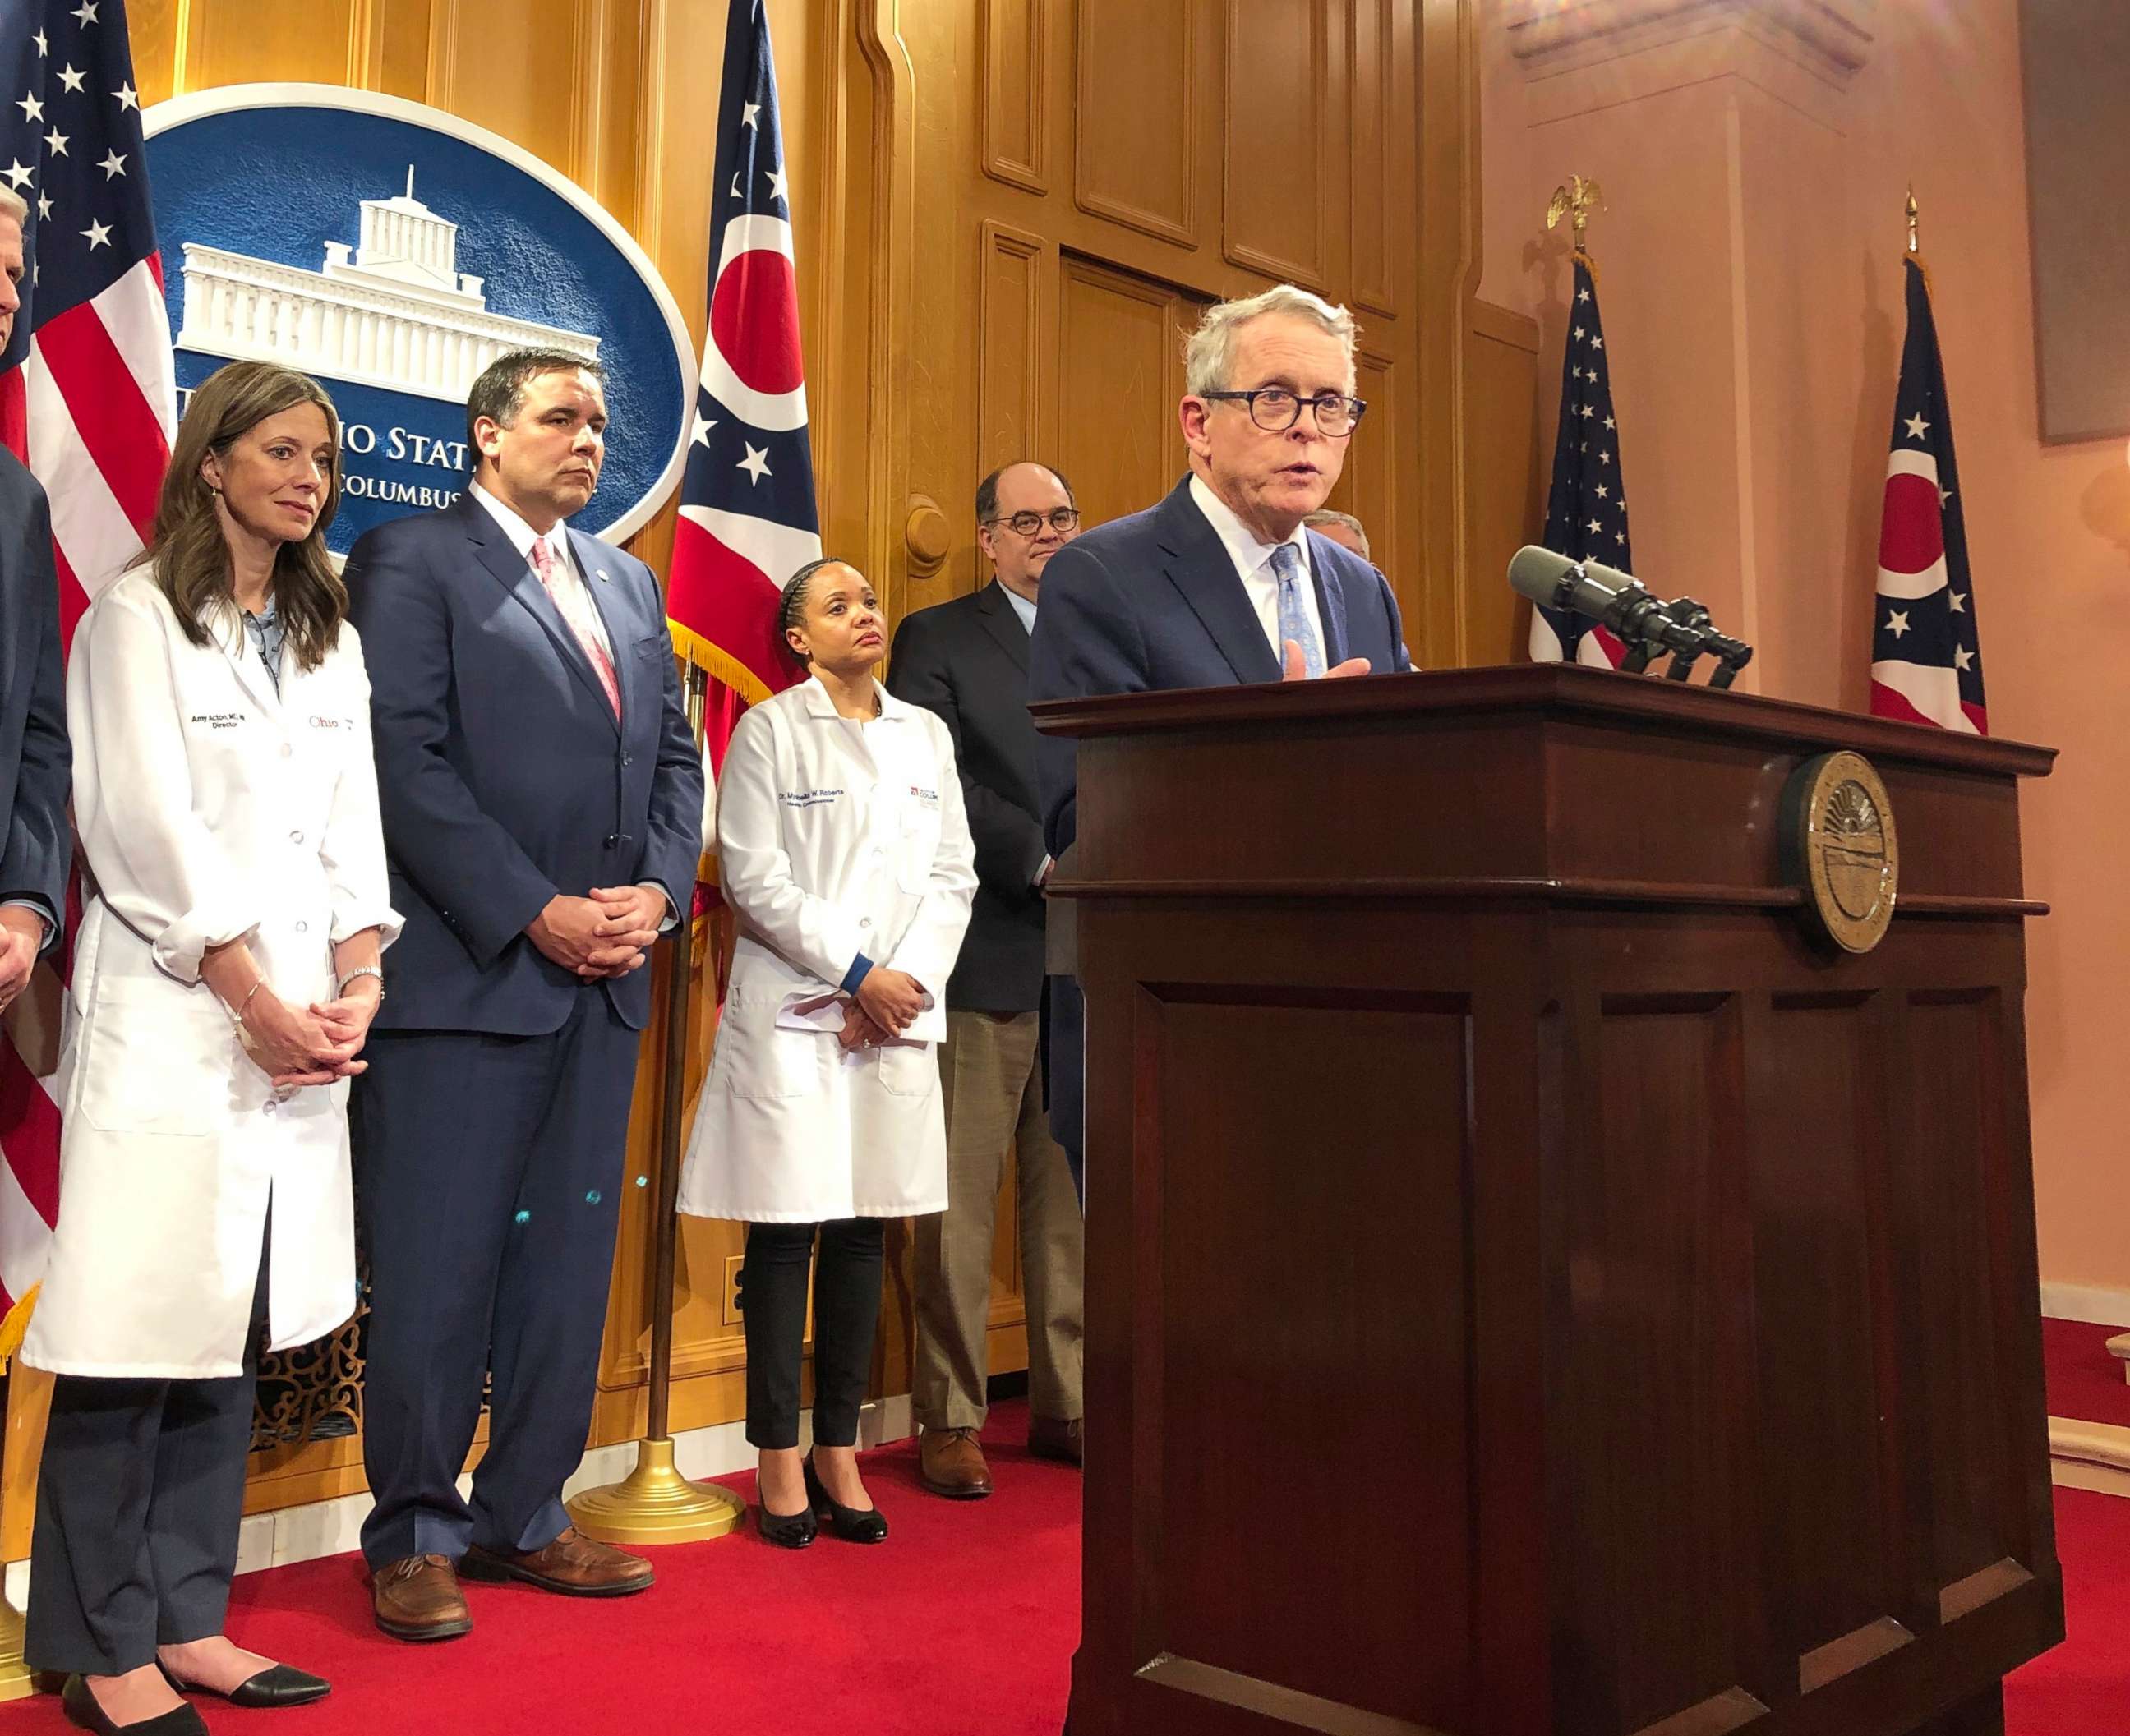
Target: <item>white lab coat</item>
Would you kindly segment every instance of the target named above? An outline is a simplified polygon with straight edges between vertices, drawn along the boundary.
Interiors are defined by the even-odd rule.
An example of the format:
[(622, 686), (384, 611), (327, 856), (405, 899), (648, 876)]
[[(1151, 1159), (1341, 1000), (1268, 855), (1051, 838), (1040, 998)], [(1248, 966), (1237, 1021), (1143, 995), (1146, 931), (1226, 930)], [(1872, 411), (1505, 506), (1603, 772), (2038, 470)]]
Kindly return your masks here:
[(33, 1366), (71, 1375), (179, 1378), (240, 1374), (271, 1195), (270, 1338), (275, 1349), (313, 1340), (349, 1319), (357, 1304), (346, 1081), (278, 1095), (238, 1041), (233, 1019), (198, 973), (204, 949), (244, 937), (275, 991), (299, 1006), (333, 995), (332, 944), (374, 926), (388, 945), (400, 925), (389, 906), (370, 743), (369, 686), (356, 632), (346, 624), (320, 667), (303, 673), (285, 648), (278, 695), (240, 621), (226, 621), (217, 643), (191, 644), (151, 574), (141, 569), (114, 583), (82, 618), (69, 661), (68, 706), (84, 903), (61, 1035), (61, 1196), (55, 1244), (22, 1354)]
[[(812, 679), (748, 710), (737, 727), (723, 768), (717, 812), (722, 888), (738, 917), (738, 938), (709, 1074), (700, 1096), (681, 1184), (680, 1209), (687, 1214), (757, 1222), (794, 1223), (934, 1214), (948, 1204), (943, 1109), (934, 1044), (946, 1035), (945, 987), (967, 928), (976, 882), (973, 852), (950, 735), (935, 714), (897, 699), (876, 684), (882, 714), (865, 723), (840, 718), (825, 688)], [(859, 953), (922, 983), (933, 1003), (898, 1042), (847, 1055), (838, 1042), (844, 1008), (836, 990)]]

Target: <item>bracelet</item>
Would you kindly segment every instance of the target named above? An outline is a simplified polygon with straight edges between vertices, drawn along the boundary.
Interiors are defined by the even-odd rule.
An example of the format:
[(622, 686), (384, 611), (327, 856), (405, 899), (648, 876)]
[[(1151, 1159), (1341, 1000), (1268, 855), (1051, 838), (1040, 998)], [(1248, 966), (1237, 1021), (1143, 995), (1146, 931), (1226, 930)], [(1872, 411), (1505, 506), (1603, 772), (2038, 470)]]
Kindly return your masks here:
[(251, 1000), (265, 984), (266, 980), (262, 974), (254, 983), (246, 994), (232, 1010), (232, 1016), (241, 1028), (245, 1013)]
[(367, 965), (354, 967), (338, 980), (336, 994), (345, 995), (350, 985), (359, 978), (366, 976), (376, 979), (380, 986), (379, 999), (381, 1004), (384, 991), (384, 973), (380, 966)]

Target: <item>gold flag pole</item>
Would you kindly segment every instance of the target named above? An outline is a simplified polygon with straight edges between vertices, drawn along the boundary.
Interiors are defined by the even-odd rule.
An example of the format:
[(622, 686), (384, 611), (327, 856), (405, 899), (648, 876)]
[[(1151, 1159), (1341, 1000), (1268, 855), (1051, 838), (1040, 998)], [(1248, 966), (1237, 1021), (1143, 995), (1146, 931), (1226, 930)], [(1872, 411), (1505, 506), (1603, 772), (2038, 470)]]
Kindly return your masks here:
[[(616, 1544), (650, 1544), (705, 1540), (724, 1535), (743, 1523), (747, 1508), (741, 1498), (716, 1486), (693, 1483), (677, 1471), (669, 1424), (669, 1409), (681, 1133), (689, 1018), (694, 993), (693, 923), (685, 913), (668, 940), (665, 1062), (659, 1147), (658, 1193), (653, 1222), (654, 1267), (652, 1286), (652, 1338), (647, 1371), (647, 1420), (634, 1468), (623, 1481), (581, 1492), (566, 1504), (575, 1528), (589, 1538)], [(691, 662), (686, 665), (685, 703), (699, 756), (704, 741), (705, 673)]]

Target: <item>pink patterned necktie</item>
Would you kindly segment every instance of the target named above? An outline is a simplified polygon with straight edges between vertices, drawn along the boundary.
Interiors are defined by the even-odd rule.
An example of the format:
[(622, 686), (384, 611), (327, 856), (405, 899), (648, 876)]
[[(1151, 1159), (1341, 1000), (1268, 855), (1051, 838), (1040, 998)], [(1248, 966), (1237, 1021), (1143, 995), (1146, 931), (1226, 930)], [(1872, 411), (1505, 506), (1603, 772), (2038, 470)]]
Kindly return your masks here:
[(618, 683), (611, 657), (588, 625), (581, 621), (560, 588), (561, 577), (550, 546), (544, 538), (536, 538), (530, 548), (531, 564), (594, 668), (617, 719), (620, 717), (621, 708)]

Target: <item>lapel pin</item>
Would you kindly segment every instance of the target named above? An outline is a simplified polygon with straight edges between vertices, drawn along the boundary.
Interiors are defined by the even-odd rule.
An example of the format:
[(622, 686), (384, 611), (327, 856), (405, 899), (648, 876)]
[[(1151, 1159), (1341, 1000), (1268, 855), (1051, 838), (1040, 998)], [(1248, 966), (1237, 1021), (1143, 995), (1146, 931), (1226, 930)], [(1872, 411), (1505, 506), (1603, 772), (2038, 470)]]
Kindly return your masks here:
[(600, 583), (609, 583), (607, 574), (602, 570), (597, 570), (595, 575)]

